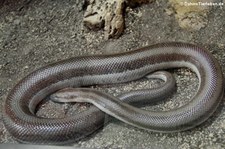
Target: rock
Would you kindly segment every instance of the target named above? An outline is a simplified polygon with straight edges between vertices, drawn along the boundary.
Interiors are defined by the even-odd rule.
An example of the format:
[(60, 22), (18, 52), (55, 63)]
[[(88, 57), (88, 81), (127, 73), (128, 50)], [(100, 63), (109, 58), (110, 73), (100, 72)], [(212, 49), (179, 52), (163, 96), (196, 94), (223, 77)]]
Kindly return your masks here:
[[(180, 27), (185, 29), (192, 30), (198, 30), (205, 27), (207, 24), (207, 15), (209, 11), (212, 6), (208, 5), (204, 5), (205, 0), (188, 0), (190, 1), (182, 0), (169, 0), (169, 2), (173, 8), (175, 12), (175, 16), (178, 21)], [(212, 3), (216, 0), (209, 0), (206, 2), (210, 3), (210, 2)]]
[(105, 32), (105, 37), (106, 39), (114, 37), (115, 38), (119, 37), (122, 33), (124, 29), (124, 13), (125, 5), (127, 5), (131, 7), (133, 7), (140, 4), (149, 2), (154, 0), (89, 0), (85, 3), (87, 3), (87, 8), (85, 13), (84, 14), (84, 25), (90, 29), (97, 29), (104, 28)]
[(123, 31), (124, 27), (124, 18), (122, 12), (123, 14), (125, 0), (106, 0), (108, 1), (102, 0), (90, 0), (88, 3), (88, 5), (86, 11), (84, 15), (84, 25), (91, 29), (99, 29), (104, 27), (105, 32), (105, 36), (107, 39), (111, 37), (116, 37), (120, 36)]

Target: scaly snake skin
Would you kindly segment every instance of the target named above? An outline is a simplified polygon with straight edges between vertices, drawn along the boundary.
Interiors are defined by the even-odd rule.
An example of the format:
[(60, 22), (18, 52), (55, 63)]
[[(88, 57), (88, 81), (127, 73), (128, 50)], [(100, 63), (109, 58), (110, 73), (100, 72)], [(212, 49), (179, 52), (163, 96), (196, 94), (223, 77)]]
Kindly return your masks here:
[[(104, 55), (77, 57), (58, 62), (39, 69), (30, 74), (19, 82), (11, 91), (6, 99), (3, 111), (3, 119), (5, 126), (11, 135), (19, 141), (26, 142), (55, 144), (68, 143), (86, 136), (102, 126), (104, 121), (105, 114), (93, 105), (87, 112), (70, 117), (58, 119), (49, 119), (37, 117), (34, 112), (37, 104), (47, 96), (61, 89), (69, 87), (76, 87), (87, 86), (97, 84), (106, 84), (126, 82), (138, 79), (154, 71), (182, 67), (188, 67), (197, 74), (199, 81), (199, 87), (197, 93), (189, 103), (179, 108), (168, 111), (144, 111), (130, 106), (125, 103), (118, 106), (121, 102), (117, 100), (108, 101), (107, 98), (116, 98), (109, 95), (95, 91), (90, 92), (90, 97), (94, 98), (94, 104), (100, 108), (105, 105), (105, 112), (109, 106), (108, 113), (117, 118), (138, 127), (150, 130), (164, 132), (170, 132), (186, 130), (192, 128), (208, 119), (216, 109), (223, 96), (224, 90), (223, 75), (219, 64), (210, 52), (192, 44), (178, 43), (161, 43), (132, 51), (111, 55)], [(85, 89), (77, 89), (82, 91), (79, 94), (85, 97)], [(110, 109), (110, 105), (115, 107)]]

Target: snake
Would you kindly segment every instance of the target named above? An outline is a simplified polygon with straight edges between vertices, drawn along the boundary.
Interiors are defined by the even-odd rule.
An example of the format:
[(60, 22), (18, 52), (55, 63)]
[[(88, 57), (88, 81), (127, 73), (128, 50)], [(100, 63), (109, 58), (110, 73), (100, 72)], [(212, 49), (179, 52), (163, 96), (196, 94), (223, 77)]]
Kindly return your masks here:
[[(29, 74), (17, 83), (9, 93), (4, 103), (2, 115), (4, 124), (9, 133), (18, 141), (27, 143), (62, 144), (70, 143), (85, 137), (91, 134), (104, 125), (104, 122), (107, 114), (127, 123), (139, 128), (157, 132), (167, 132), (165, 133), (184, 131), (190, 129), (199, 125), (205, 121), (214, 113), (223, 97), (224, 91), (224, 80), (222, 71), (219, 63), (213, 55), (206, 49), (194, 44), (179, 42), (168, 42), (155, 44), (144, 47), (138, 49), (120, 53), (105, 55), (92, 55), (75, 57), (49, 64), (34, 71)], [(102, 92), (85, 88), (88, 86), (99, 84), (123, 83), (139, 79), (151, 73), (162, 70), (181, 68), (190, 68), (196, 75), (199, 81), (197, 91), (190, 102), (180, 107), (165, 111), (148, 111), (133, 106), (128, 103), (122, 101), (118, 98)], [(70, 117), (58, 118), (45, 118), (35, 115), (36, 108), (41, 101), (52, 94), (57, 101), (57, 97), (54, 93), (63, 89), (71, 87), (75, 89), (70, 92), (72, 96), (64, 98), (76, 98), (77, 102), (89, 102), (95, 105), (90, 107), (87, 111), (79, 113)], [(165, 95), (165, 90), (159, 90), (159, 94)], [(136, 94), (133, 98), (139, 98)]]

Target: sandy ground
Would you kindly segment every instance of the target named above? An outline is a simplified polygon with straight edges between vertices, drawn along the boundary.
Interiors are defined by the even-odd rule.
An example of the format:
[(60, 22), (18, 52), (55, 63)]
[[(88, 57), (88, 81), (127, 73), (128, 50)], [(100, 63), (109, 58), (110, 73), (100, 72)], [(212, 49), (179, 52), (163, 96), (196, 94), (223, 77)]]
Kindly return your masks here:
[[(118, 39), (105, 40), (103, 31), (91, 31), (85, 28), (82, 24), (83, 11), (82, 10), (82, 3), (77, 0), (54, 1), (50, 0), (43, 1), (34, 0), (24, 3), (19, 1), (14, 4), (10, 3), (0, 9), (0, 102), (3, 103), (9, 90), (22, 78), (34, 70), (46, 64), (71, 57), (82, 55), (107, 54), (120, 52), (137, 48), (150, 44), (168, 41), (178, 41), (194, 43), (202, 46), (210, 50), (220, 63), (225, 74), (225, 24), (224, 20), (225, 16), (224, 6), (220, 7), (213, 7), (208, 17), (208, 22), (206, 27), (198, 31), (187, 31), (180, 28), (173, 15), (168, 15), (165, 10), (168, 5), (166, 1), (160, 0), (154, 3), (145, 5), (132, 9), (127, 9), (126, 14), (126, 28), (124, 34)], [(106, 125), (103, 129), (87, 138), (75, 143), (73, 147), (94, 148), (153, 148), (161, 149), (178, 148), (187, 149), (191, 148), (214, 149), (221, 149), (225, 148), (225, 117), (224, 98), (218, 109), (210, 119), (198, 127), (188, 131), (170, 134), (155, 133), (135, 128), (124, 123), (114, 119)], [(169, 100), (149, 108), (156, 110), (166, 110), (178, 107), (188, 102), (195, 93), (198, 85), (198, 80), (194, 74), (186, 69), (171, 70), (177, 81), (177, 91)], [(161, 83), (155, 80), (151, 81), (145, 80), (141, 80), (143, 81), (130, 83), (119, 87), (111, 86), (101, 89), (110, 93), (117, 94), (135, 88), (144, 88), (153, 87)], [(39, 114), (48, 117), (56, 117), (65, 116), (64, 110), (69, 107), (51, 103), (40, 109)], [(0, 121), (0, 143), (16, 143), (11, 136), (7, 133), (1, 120)], [(70, 108), (68, 113), (73, 113), (74, 108)]]

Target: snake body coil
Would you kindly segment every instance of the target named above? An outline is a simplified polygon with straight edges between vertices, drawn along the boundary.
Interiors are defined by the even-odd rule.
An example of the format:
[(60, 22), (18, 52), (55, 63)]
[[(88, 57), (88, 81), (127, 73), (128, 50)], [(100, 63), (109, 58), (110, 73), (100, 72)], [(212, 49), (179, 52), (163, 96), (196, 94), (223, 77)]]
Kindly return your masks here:
[[(23, 142), (44, 143), (54, 144), (67, 143), (84, 137), (91, 133), (103, 125), (104, 119), (104, 113), (100, 112), (97, 108), (93, 106), (86, 112), (70, 117), (59, 119), (48, 119), (37, 117), (34, 113), (37, 104), (47, 96), (58, 90), (68, 87), (77, 87), (98, 84), (106, 84), (124, 82), (135, 80), (140, 78), (153, 71), (181, 67), (187, 67), (193, 70), (197, 75), (199, 79), (199, 89), (191, 102), (177, 109), (163, 112), (150, 111), (146, 112), (133, 110), (130, 106), (120, 106), (125, 108), (124, 110), (119, 108), (115, 115), (123, 115), (119, 119), (145, 129), (149, 129), (154, 131), (169, 132), (185, 130), (194, 127), (207, 119), (215, 110), (223, 96), (224, 88), (222, 71), (216, 59), (206, 50), (194, 45), (182, 43), (165, 43), (154, 45), (123, 53), (111, 55), (105, 55), (77, 57), (52, 64), (37, 70), (30, 74), (19, 82), (11, 91), (8, 96), (5, 103), (3, 113), (3, 119), (5, 126), (12, 136), (18, 140)], [(110, 106), (109, 102), (105, 105)], [(105, 94), (102, 95), (107, 98)], [(102, 102), (97, 100), (96, 102)]]

